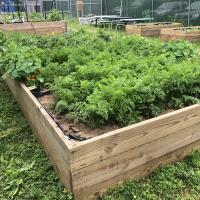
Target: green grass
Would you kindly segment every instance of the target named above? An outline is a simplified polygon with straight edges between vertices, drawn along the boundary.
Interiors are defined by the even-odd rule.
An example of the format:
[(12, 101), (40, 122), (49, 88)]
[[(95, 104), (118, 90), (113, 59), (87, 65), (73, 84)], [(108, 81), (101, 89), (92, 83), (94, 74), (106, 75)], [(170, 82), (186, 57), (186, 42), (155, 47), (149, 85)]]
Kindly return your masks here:
[(0, 80), (0, 200), (62, 200), (71, 200), (70, 196), (64, 189), (63, 185), (59, 182), (57, 177), (49, 161), (44, 152), (42, 147), (38, 144), (22, 114), (15, 101), (8, 90), (4, 83)]
[[(57, 177), (41, 146), (37, 142), (15, 101), (5, 85), (1, 80), (0, 83), (0, 200), (66, 200), (70, 200), (71, 198), (70, 194), (65, 191), (63, 185), (59, 182)], [(184, 160), (174, 165), (164, 167), (153, 173), (150, 176), (139, 181), (128, 181), (113, 190), (109, 190), (103, 200), (130, 200), (134, 199), (139, 200), (199, 200), (200, 188), (200, 152), (197, 151)]]
[(184, 160), (173, 165), (170, 165), (157, 170), (149, 176), (139, 181), (132, 182), (128, 181), (113, 190), (110, 190), (107, 195), (103, 200), (130, 200), (134, 199), (139, 200), (199, 200), (200, 198), (200, 152), (196, 151), (191, 155)]

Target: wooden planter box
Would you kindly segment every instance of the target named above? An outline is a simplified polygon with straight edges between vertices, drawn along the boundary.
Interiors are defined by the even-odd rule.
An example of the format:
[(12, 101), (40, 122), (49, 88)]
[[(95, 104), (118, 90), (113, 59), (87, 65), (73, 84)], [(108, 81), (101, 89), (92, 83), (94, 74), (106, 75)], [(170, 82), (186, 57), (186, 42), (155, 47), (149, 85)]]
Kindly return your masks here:
[(73, 192), (75, 200), (87, 200), (94, 199), (108, 188), (116, 185), (126, 179), (138, 179), (148, 174), (161, 165), (171, 163), (181, 159), (194, 150), (200, 148), (200, 105), (195, 105), (148, 120), (114, 131), (105, 134), (82, 142), (76, 142), (68, 139), (41, 105), (25, 85), (7, 78), (6, 82), (17, 101), (32, 129), (42, 144), (54, 167), (61, 180), (68, 189)]
[(160, 39), (165, 41), (166, 40), (181, 40), (179, 39), (185, 40), (192, 41), (190, 42), (200, 41), (200, 27), (185, 27), (181, 28), (177, 28), (163, 29), (161, 30)]
[(52, 22), (28, 22), (22, 23), (4, 24), (0, 24), (0, 30), (2, 31), (6, 31), (21, 32), (33, 34), (43, 35), (54, 34), (52, 33), (58, 34), (66, 32), (66, 25), (65, 21), (54, 21)]
[(159, 23), (146, 23), (130, 25), (126, 25), (125, 29), (126, 33), (135, 34), (141, 35), (141, 36), (158, 37), (160, 36), (160, 32), (162, 28), (169, 28), (180, 27), (183, 25), (180, 23), (175, 23), (165, 22), (161, 22)]

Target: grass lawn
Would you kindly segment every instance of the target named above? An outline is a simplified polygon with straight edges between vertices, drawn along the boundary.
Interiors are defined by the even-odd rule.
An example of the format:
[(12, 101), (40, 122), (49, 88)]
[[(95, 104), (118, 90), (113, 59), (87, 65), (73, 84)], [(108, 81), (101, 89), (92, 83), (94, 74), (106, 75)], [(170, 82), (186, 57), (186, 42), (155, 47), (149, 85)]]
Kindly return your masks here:
[(21, 112), (11, 94), (8, 89), (2, 81), (0, 81), (0, 200), (62, 200), (67, 200), (71, 199), (70, 195), (65, 191), (63, 185), (59, 182), (57, 177), (52, 167), (41, 146), (37, 142)]

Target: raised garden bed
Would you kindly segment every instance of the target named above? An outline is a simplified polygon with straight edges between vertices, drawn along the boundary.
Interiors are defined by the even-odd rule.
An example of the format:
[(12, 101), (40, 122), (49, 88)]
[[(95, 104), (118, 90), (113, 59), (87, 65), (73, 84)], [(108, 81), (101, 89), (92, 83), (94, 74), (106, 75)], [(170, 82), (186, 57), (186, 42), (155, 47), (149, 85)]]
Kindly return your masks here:
[(125, 29), (126, 33), (133, 34), (137, 34), (143, 36), (155, 37), (159, 37), (161, 29), (165, 28), (169, 28), (180, 27), (183, 25), (180, 23), (163, 22), (158, 22), (160, 23), (146, 23), (131, 25), (126, 25)]
[[(74, 193), (75, 199), (80, 200), (94, 199), (108, 188), (113, 186), (128, 178), (139, 178), (149, 173), (162, 164), (174, 162), (182, 158), (190, 152), (200, 147), (200, 105), (196, 105), (199, 101), (199, 50), (197, 46), (185, 41), (181, 41), (166, 43), (132, 35), (126, 36), (120, 33), (111, 33), (105, 32), (91, 33), (81, 30), (80, 32), (70, 33), (66, 35), (43, 37), (19, 34), (7, 34), (1, 33), (0, 38), (3, 51), (1, 51), (3, 76), (20, 106), (35, 133), (43, 145), (61, 179), (67, 188)], [(9, 77), (27, 84), (25, 85), (7, 78)]]
[(64, 21), (54, 21), (50, 22), (30, 22), (20, 23), (4, 24), (0, 24), (0, 30), (2, 31), (6, 31), (21, 32), (34, 34), (41, 35), (46, 35), (55, 33), (56, 34), (60, 34), (66, 32), (66, 22)]
[(165, 114), (161, 116), (119, 129), (104, 134), (81, 142), (69, 138), (63, 132), (52, 118), (42, 106), (32, 93), (29, 88), (23, 84), (7, 78), (6, 82), (17, 101), (32, 129), (44, 147), (46, 152), (51, 160), (58, 175), (68, 189), (74, 193), (75, 200), (85, 200), (94, 199), (109, 187), (116, 185), (127, 178), (132, 179), (140, 178), (148, 174), (161, 165), (171, 163), (179, 160), (183, 158), (192, 151), (200, 148), (200, 105), (195, 105)]
[(161, 31), (160, 38), (163, 40), (187, 40), (192, 42), (199, 41), (200, 39), (200, 27), (184, 27), (182, 28), (178, 28), (162, 29)]

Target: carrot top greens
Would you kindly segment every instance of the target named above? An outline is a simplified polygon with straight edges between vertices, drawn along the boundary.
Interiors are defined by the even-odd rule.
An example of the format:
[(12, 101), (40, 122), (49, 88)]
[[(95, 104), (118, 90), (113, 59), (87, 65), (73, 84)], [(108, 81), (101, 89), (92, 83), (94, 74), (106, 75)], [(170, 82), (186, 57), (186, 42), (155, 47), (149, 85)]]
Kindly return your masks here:
[[(175, 109), (190, 105), (199, 102), (200, 94), (200, 73), (199, 50), (196, 46), (188, 42), (182, 41), (163, 43), (157, 40), (147, 39), (137, 36), (128, 36), (118, 33), (109, 33), (101, 31), (94, 33), (90, 33), (84, 30), (74, 33), (70, 33), (64, 36), (52, 36), (46, 37), (17, 34), (6, 35), (2, 33), (0, 35), (0, 52), (2, 60), (0, 62), (0, 70), (5, 72), (4, 78), (7, 74), (17, 80), (26, 82), (28, 84), (35, 84), (41, 87), (48, 87), (56, 97), (56, 103), (55, 108), (57, 112), (64, 114), (67, 118), (82, 122), (94, 127), (113, 122), (123, 126), (156, 116), (169, 109)], [(28, 77), (37, 77), (32, 80)]]

